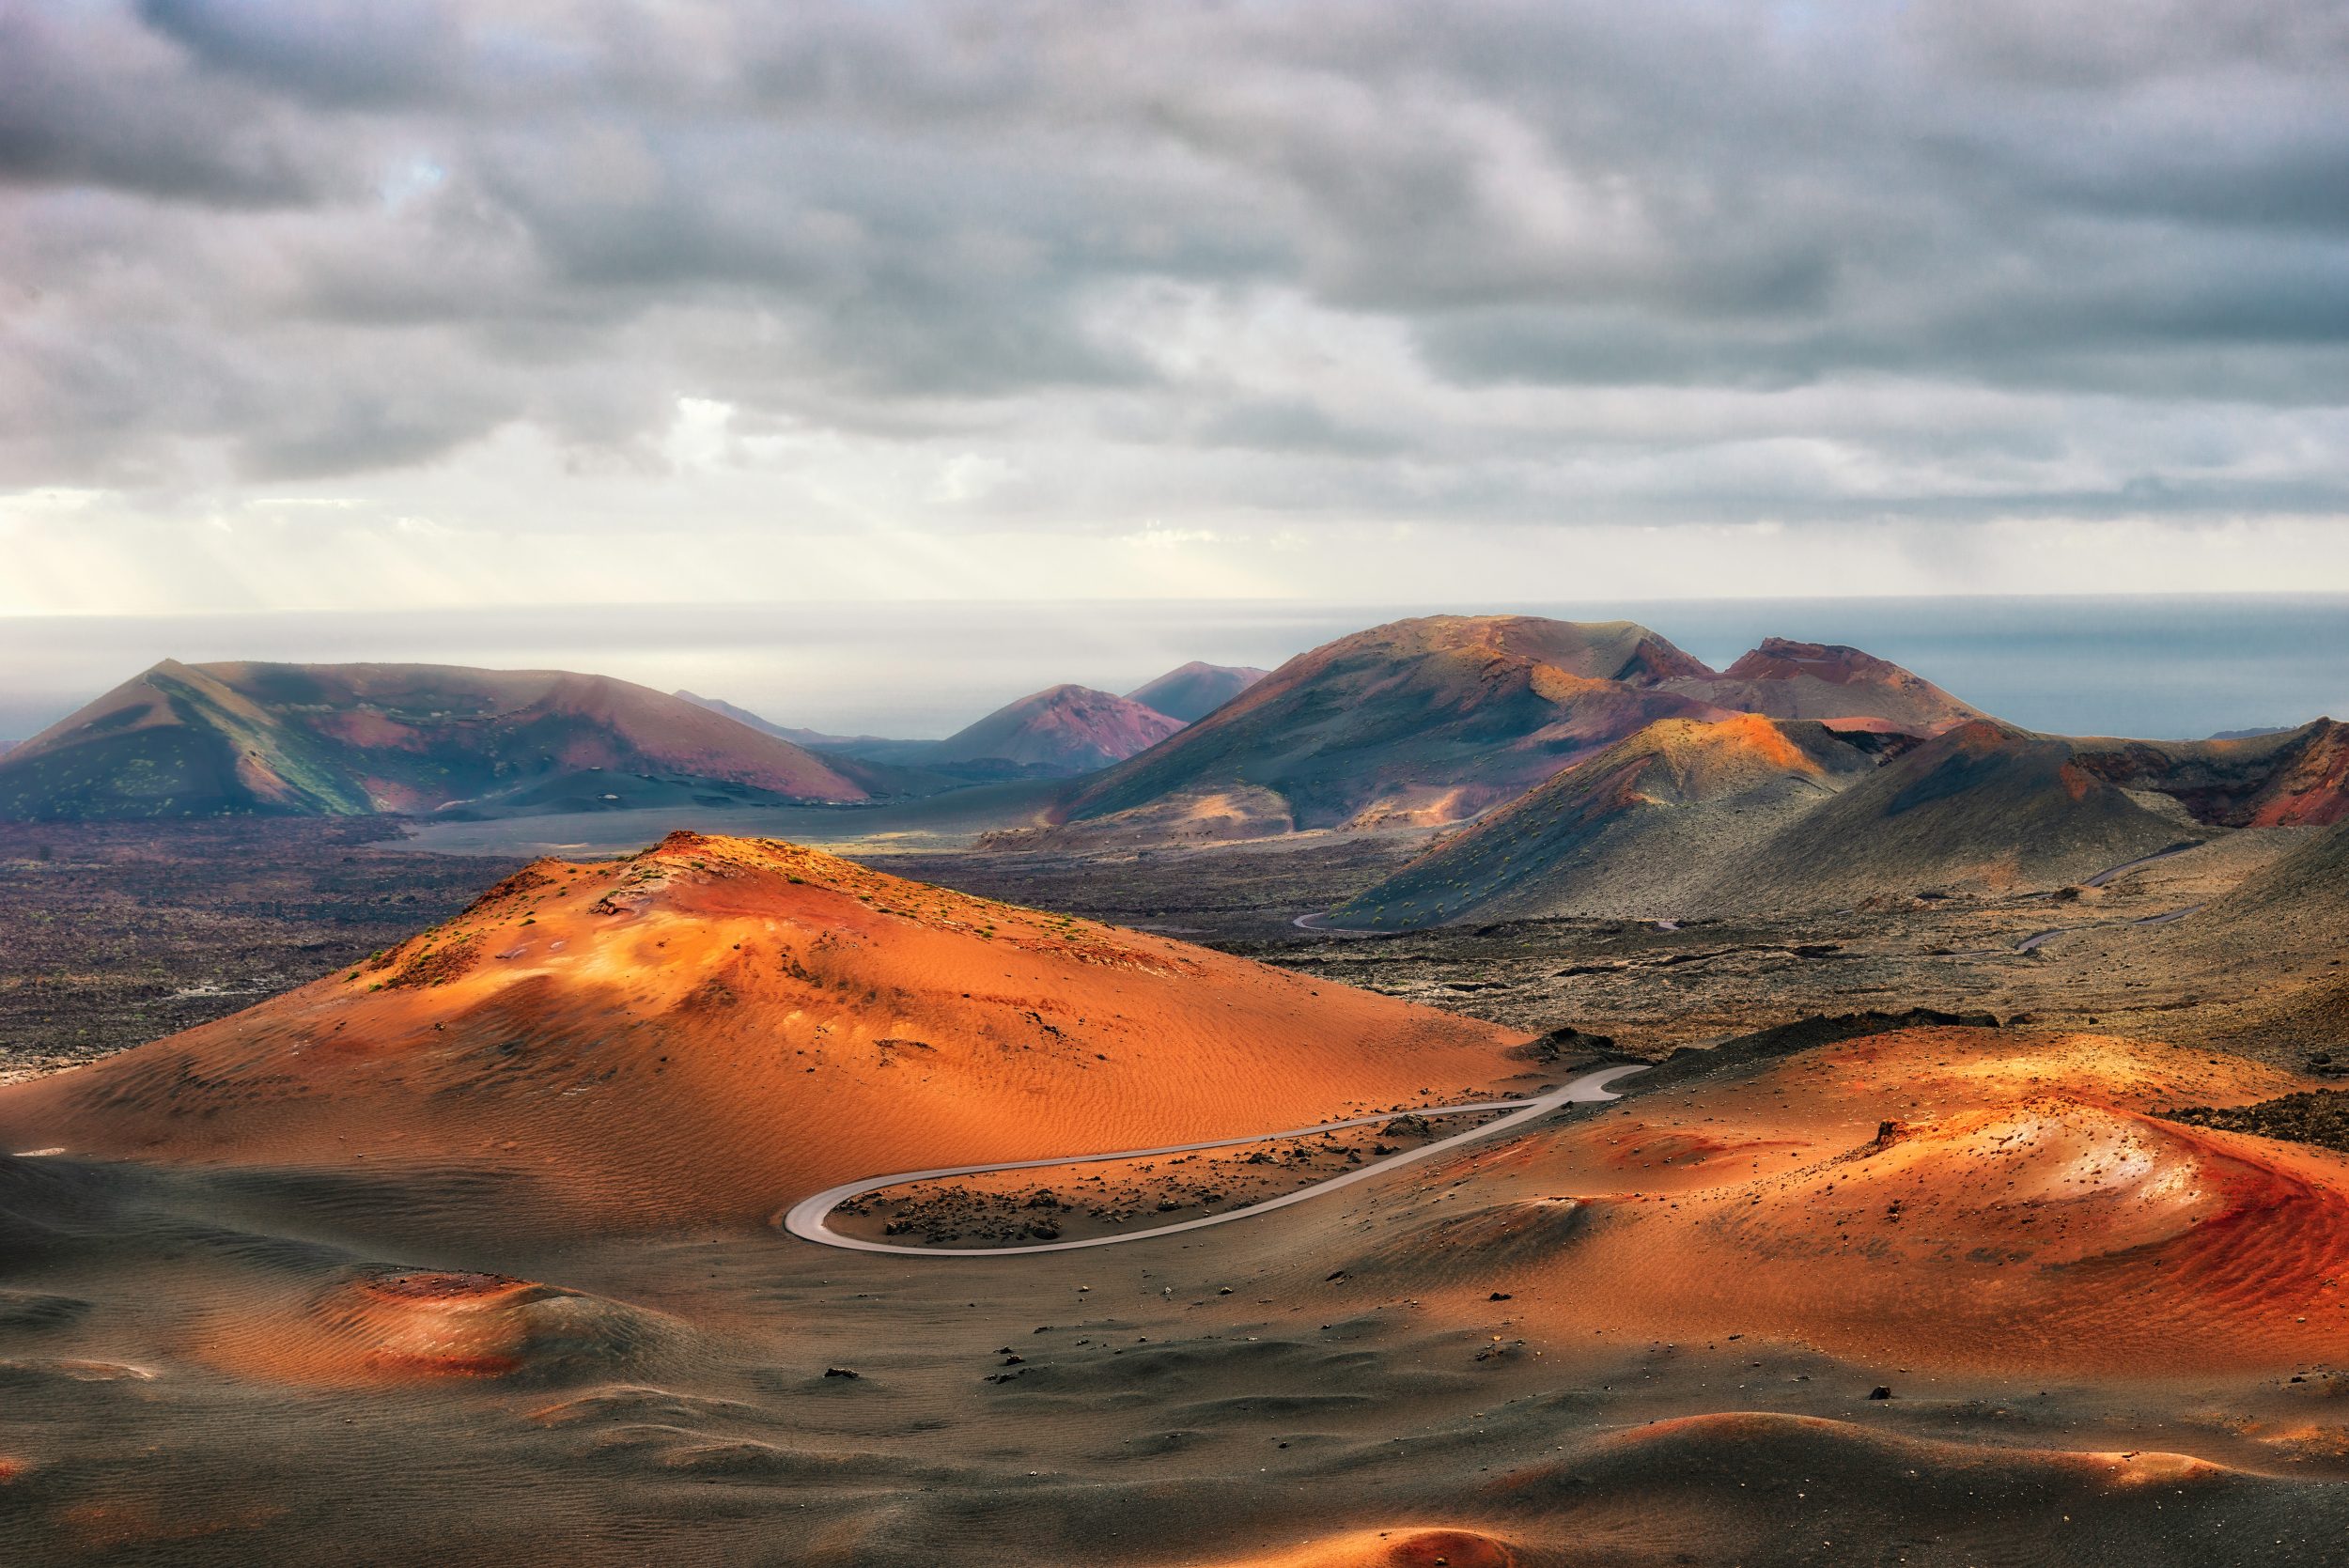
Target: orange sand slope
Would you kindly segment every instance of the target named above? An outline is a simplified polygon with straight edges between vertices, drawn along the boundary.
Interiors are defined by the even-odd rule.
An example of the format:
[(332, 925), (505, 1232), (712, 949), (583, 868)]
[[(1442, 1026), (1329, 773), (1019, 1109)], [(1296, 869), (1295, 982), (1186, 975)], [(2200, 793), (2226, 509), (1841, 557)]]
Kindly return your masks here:
[(1215, 1568), (1512, 1568), (1518, 1559), (1502, 1542), (1478, 1531), (1439, 1528), (1362, 1530), (1272, 1554), (1223, 1560)]
[(1455, 1291), (1469, 1312), (1494, 1288), (1511, 1292), (1529, 1323), (1673, 1339), (1741, 1333), (1899, 1365), (2156, 1374), (2294, 1366), (2349, 1357), (2349, 1158), (2309, 1146), (2186, 1126), (2148, 1113), (2164, 1105), (2248, 1102), (2310, 1085), (2289, 1073), (2149, 1042), (1950, 1029), (1900, 1032), (1800, 1053), (1735, 1078), (1668, 1087), (1539, 1136), (1464, 1157), (1483, 1203), (1393, 1236), (1361, 1266), (1365, 1280)]
[(0, 1150), (59, 1146), (77, 1155), (369, 1171), (459, 1164), (524, 1174), (572, 1215), (613, 1223), (762, 1217), (812, 1188), (857, 1175), (930, 1165), (1041, 1157), (1251, 1133), (1364, 1110), (1484, 1093), (1521, 1069), (1504, 1055), (1508, 1032), (1169, 940), (953, 893), (786, 844), (679, 834), (629, 860), (587, 866), (542, 861), (509, 878), (455, 920), (347, 970), (230, 1017), (70, 1073), (0, 1091)]

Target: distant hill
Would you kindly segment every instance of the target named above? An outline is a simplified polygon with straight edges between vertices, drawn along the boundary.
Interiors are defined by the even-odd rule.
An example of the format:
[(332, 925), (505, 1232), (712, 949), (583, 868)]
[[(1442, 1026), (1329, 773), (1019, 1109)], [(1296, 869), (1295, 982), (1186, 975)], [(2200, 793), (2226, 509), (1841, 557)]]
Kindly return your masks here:
[(0, 758), (0, 816), (18, 819), (119, 818), (258, 814), (344, 815), (453, 810), (490, 814), (755, 800), (835, 802), (862, 801), (890, 784), (863, 765), (830, 760), (697, 706), (612, 677), (547, 671), (494, 671), (428, 665), (229, 663), (191, 665), (165, 660)]
[(932, 766), (957, 767), (996, 764), (1039, 775), (1073, 777), (1121, 762), (1183, 728), (1182, 722), (1128, 698), (1066, 683), (1031, 694), (1003, 707), (920, 753), (920, 761)]
[(705, 696), (681, 689), (672, 694), (678, 699), (723, 715), (750, 727), (804, 748), (848, 747), (863, 743), (885, 745), (897, 744), (876, 737), (847, 737), (808, 729), (779, 725), (752, 711), (722, 699)]
[(1846, 906), (1923, 893), (1992, 893), (2056, 887), (2178, 843), (2190, 829), (2180, 816), (2150, 807), (2075, 761), (2072, 742), (1976, 719), (1927, 739), (1750, 715), (1711, 722), (1665, 720), (1576, 766), (1442, 842), (1330, 913), (1339, 927), (1409, 928), (1456, 920), (1575, 915), (1669, 918)]
[(2076, 762), (2071, 742), (1977, 719), (1925, 742), (1780, 830), (1714, 888), (1711, 897), (1725, 908), (1822, 908), (1934, 890), (1998, 891), (2060, 886), (2174, 844), (2183, 837), (2179, 820), (2148, 808)]
[(1577, 623), (1501, 615), (1424, 617), (1369, 629), (1299, 656), (1171, 739), (1087, 784), (1067, 805), (1068, 823), (1193, 824), (1212, 802), (1249, 800), (1248, 820), (1294, 829), (1454, 823), (1517, 798), (1570, 766), (1662, 720), (1714, 721), (1742, 712), (1824, 722), (1834, 728), (1927, 736), (1980, 716), (1974, 708), (1900, 667), (1849, 647), (1770, 639), (1721, 673), (1633, 622)]
[(1822, 721), (1842, 728), (1875, 728), (1928, 736), (1985, 715), (1935, 685), (1895, 664), (1849, 646), (1791, 641), (1773, 637), (1741, 657), (1723, 673), (1671, 683), (1671, 689), (1723, 707), (1780, 719)]
[(1520, 616), (1439, 616), (1392, 623), (1348, 636), (1294, 659), (1199, 722), (1089, 784), (1072, 801), (1068, 815), (1082, 821), (1143, 810), (1164, 814), (1185, 800), (1258, 789), (1279, 798), (1299, 828), (1399, 820), (1455, 821), (1524, 792), (1563, 766), (1661, 718), (1714, 716), (1711, 706), (1661, 689), (1666, 680), (1711, 675), (1707, 667), (1643, 627), (1628, 622), (1574, 624)]
[(1651, 725), (1474, 822), (1330, 913), (1330, 924), (1358, 928), (1410, 928), (1473, 915), (1485, 919), (1580, 914), (1664, 918), (1700, 911), (1710, 888), (1779, 829), (1818, 807), (1853, 780), (1881, 766), (1876, 736), (1841, 734), (1819, 723), (1743, 715), (1716, 722), (1671, 718)]
[(704, 696), (684, 689), (680, 689), (671, 694), (677, 698), (734, 720), (738, 722), (769, 735), (802, 745), (817, 737), (817, 732), (786, 729), (747, 709), (719, 698)]
[(1196, 722), (1265, 677), (1268, 672), (1252, 667), (1219, 666), (1194, 660), (1126, 694), (1128, 699), (1185, 723)]
[[(780, 726), (732, 704), (681, 691), (676, 695), (833, 760), (851, 759), (894, 771), (901, 778), (934, 787), (1011, 778), (1061, 778), (1090, 773), (1133, 754), (1181, 727), (1183, 721), (1140, 702), (1073, 684), (1065, 684), (1030, 694), (989, 714), (943, 740), (899, 739), (869, 736), (844, 736)], [(1194, 663), (1161, 679), (1216, 667)]]

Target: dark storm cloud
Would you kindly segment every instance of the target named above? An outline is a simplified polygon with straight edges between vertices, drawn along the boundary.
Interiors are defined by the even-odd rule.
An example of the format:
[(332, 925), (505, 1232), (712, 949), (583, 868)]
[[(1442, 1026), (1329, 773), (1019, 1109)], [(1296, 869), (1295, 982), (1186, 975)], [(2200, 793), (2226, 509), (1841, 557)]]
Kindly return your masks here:
[(256, 85), (328, 107), (419, 101), (435, 97), (465, 70), (464, 48), (453, 16), (430, 5), (385, 5), (374, 0), (301, 0), (300, 4), (247, 4), (220, 0), (138, 0), (137, 14), (149, 28), (184, 48), (194, 59), (209, 70), (247, 79)]
[[(1735, 516), (1741, 482), (1779, 516), (2032, 506), (2186, 512), (2335, 505), (2338, 421), (2283, 430), (2212, 414), (2186, 470), (2131, 442), (2126, 420), (2067, 413), (2064, 398), (2252, 407), (2280, 420), (2340, 407), (2349, 368), (2349, 24), (2332, 0), (1781, 4), (1297, 4), (1195, 8), (1061, 3), (849, 5), (376, 4), (356, 0), (0, 1), (0, 407), (7, 478), (32, 484), (158, 484), (204, 450), (254, 478), (396, 468), (439, 458), (516, 422), (612, 450), (649, 439), (686, 396), (844, 429), (1198, 451), (1194, 493), (1378, 513), (1576, 513)], [(1853, 489), (1800, 468), (1677, 487), (1657, 477), (1688, 455), (1797, 435), (1897, 472)], [(1754, 428), (1702, 397), (1677, 399), (1635, 438), (1595, 426), (1582, 399), (1617, 388), (1755, 396), (1859, 388)], [(1988, 450), (2049, 470), (1983, 499), (1932, 471)], [(1865, 387), (1921, 387), (1905, 428), (1865, 413)], [(1987, 430), (1939, 414), (1987, 389), (2016, 400)], [(1539, 467), (1639, 452), (1643, 480)]]
[(101, 8), (49, 10), (35, 4), (0, 4), (0, 179), (11, 184), (124, 191), (165, 199), (252, 207), (322, 197), (332, 181), (334, 159), (293, 117), (268, 101), (191, 78), (171, 49), (140, 30), (132, 18)]

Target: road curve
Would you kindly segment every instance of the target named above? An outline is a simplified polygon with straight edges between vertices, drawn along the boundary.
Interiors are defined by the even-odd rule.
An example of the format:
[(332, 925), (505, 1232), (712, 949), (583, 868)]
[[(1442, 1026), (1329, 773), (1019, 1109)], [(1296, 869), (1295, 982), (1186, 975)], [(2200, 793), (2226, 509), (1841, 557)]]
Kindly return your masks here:
[(2155, 862), (2181, 855), (2202, 846), (2203, 840), (2192, 840), (2174, 845), (2156, 852), (2129, 861), (2107, 869), (2084, 879), (2080, 885), (2089, 888), (2101, 888), (2128, 873)]
[[(836, 1186), (805, 1198), (773, 1219), (787, 1233), (812, 1242), (853, 1250), (926, 1257), (986, 1257), (1085, 1249), (1159, 1237), (1233, 1221), (1290, 1205), (1538, 1118), (1565, 1104), (1605, 1102), (1619, 1097), (1606, 1085), (1645, 1067), (1633, 1063), (1596, 1069), (1536, 1098), (1387, 1111), (1304, 1127), (1148, 1148), (913, 1171), (866, 1178)], [(1329, 1180), (1242, 1208), (1128, 1234), (992, 1248), (937, 1248), (868, 1240), (840, 1234), (828, 1227), (828, 1216), (841, 1203), (866, 1193), (905, 1183), (982, 1173), (1153, 1157), (1305, 1136), (1386, 1122), (1407, 1113), (1427, 1118), (1491, 1110), (1510, 1111), (1499, 1120), (1345, 1172)]]
[(1330, 917), (1328, 911), (1316, 911), (1295, 916), (1292, 922), (1294, 927), (1323, 936), (1346, 939), (1360, 939), (1396, 934), (1384, 931), (1337, 927), (1325, 924)]

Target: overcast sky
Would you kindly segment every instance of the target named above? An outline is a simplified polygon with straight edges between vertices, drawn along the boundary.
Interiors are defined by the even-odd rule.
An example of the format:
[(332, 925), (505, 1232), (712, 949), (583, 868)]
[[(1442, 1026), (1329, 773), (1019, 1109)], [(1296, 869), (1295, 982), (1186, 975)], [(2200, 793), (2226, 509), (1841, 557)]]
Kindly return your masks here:
[(2335, 0), (1942, 0), (1769, 3), (796, 4), (526, 0), (0, 0), (0, 613), (951, 597), (1291, 596), (1383, 603), (1752, 594), (2349, 588), (2349, 8)]

